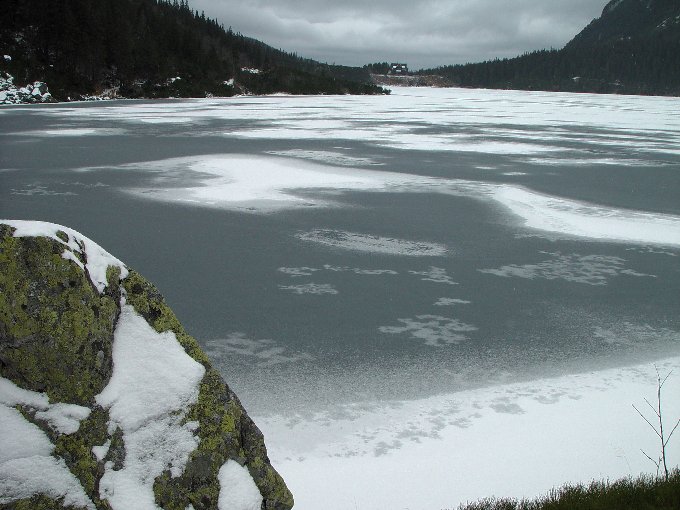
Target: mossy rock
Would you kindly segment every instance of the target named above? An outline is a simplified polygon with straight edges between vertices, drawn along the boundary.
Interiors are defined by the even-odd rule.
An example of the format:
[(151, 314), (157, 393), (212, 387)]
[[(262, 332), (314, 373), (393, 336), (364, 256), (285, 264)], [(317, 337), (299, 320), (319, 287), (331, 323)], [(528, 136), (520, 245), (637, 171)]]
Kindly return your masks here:
[(23, 388), (47, 393), (51, 401), (72, 403), (88, 406), (93, 404), (95, 395), (101, 392), (110, 378), (112, 370), (111, 351), (115, 324), (120, 311), (119, 302), (120, 296), (99, 293), (79, 266), (62, 256), (66, 246), (47, 237), (31, 237), (13, 238), (11, 227), (0, 225), (0, 374)]
[(61, 500), (56, 500), (44, 495), (37, 495), (32, 497), (19, 500), (6, 504), (0, 505), (0, 510), (81, 510), (71, 506), (65, 506)]
[(184, 510), (190, 502), (196, 510), (216, 508), (219, 489), (217, 474), (223, 463), (232, 458), (247, 466), (264, 499), (263, 508), (267, 510), (286, 510), (293, 507), (293, 497), (281, 477), (270, 464), (266, 451), (263, 435), (244, 410), (236, 395), (232, 392), (200, 348), (197, 341), (187, 333), (156, 287), (132, 269), (122, 283), (127, 293), (127, 302), (159, 332), (172, 331), (188, 354), (207, 368), (200, 386), (198, 402), (189, 410), (187, 421), (198, 421), (200, 442), (198, 448), (193, 452), (182, 476), (173, 479), (167, 471), (154, 485), (155, 498), (163, 508)]
[[(187, 354), (207, 369), (200, 385), (197, 402), (188, 409), (185, 422), (198, 422), (197, 434), (199, 443), (180, 476), (172, 477), (168, 471), (154, 481), (154, 492), (157, 505), (168, 510), (185, 510), (190, 503), (197, 510), (216, 510), (220, 490), (217, 474), (222, 464), (231, 459), (247, 467), (263, 497), (262, 510), (287, 510), (293, 507), (293, 498), (279, 474), (270, 465), (262, 434), (246, 413), (238, 399), (211, 364), (195, 340), (187, 333), (156, 288), (133, 269), (122, 280), (120, 267), (108, 266), (107, 287), (100, 293), (83, 268), (87, 255), (66, 246), (73, 239), (64, 231), (57, 232), (55, 237), (14, 237), (15, 228), (0, 223), (0, 375), (22, 388), (47, 394), (51, 403), (72, 403), (91, 408), (90, 414), (74, 434), (59, 434), (34, 417), (35, 413), (21, 411), (25, 418), (44, 430), (55, 446), (53, 455), (64, 460), (98, 510), (111, 510), (107, 501), (99, 499), (99, 484), (108, 461), (115, 471), (125, 463), (125, 446), (121, 429), (110, 431), (108, 412), (95, 403), (95, 397), (106, 387), (113, 371), (112, 350), (115, 329), (121, 310), (121, 301), (127, 302), (158, 332), (172, 331)], [(32, 497), (0, 505), (0, 509), (23, 509), (47, 510), (64, 508), (60, 501), (38, 494)], [(108, 441), (111, 447), (103, 460), (97, 460), (92, 451), (93, 447), (102, 445)]]

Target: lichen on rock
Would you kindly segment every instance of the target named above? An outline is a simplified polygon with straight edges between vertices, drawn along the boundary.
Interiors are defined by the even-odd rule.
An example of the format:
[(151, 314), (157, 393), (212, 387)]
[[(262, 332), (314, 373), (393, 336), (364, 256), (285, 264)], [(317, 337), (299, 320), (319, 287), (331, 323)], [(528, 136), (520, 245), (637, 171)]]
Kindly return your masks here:
[[(185, 450), (179, 457), (156, 456), (168, 465), (140, 486), (148, 483), (149, 499), (144, 508), (218, 510), (221, 492), (230, 490), (219, 483), (219, 470), (231, 461), (245, 468), (262, 496), (262, 510), (289, 510), (294, 501), (284, 482), (269, 462), (262, 434), (197, 343), (184, 329), (155, 287), (91, 241), (69, 228), (37, 222), (0, 221), (0, 377), (23, 389), (42, 395), (52, 409), (88, 409), (75, 424), (66, 421), (67, 427), (55, 427), (45, 405), (29, 401), (17, 406), (27, 426), (38, 427), (53, 445), (51, 455), (74, 475), (96, 509), (119, 510), (121, 502), (111, 497), (111, 489), (148, 444), (157, 446), (158, 431), (169, 430), (183, 438)], [(180, 354), (202, 369), (192, 371), (197, 389), (190, 391), (177, 409), (161, 410), (134, 424), (120, 415), (120, 392), (112, 394), (110, 385), (116, 370), (114, 348), (122, 332), (121, 317), (141, 317), (149, 327), (151, 341), (177, 342)], [(42, 509), (65, 508), (63, 499), (39, 492), (11, 500), (4, 496), (0, 479), (0, 509)], [(133, 390), (135, 370), (127, 370), (126, 379)], [(0, 453), (0, 473), (7, 456)], [(116, 383), (120, 385), (120, 371)]]

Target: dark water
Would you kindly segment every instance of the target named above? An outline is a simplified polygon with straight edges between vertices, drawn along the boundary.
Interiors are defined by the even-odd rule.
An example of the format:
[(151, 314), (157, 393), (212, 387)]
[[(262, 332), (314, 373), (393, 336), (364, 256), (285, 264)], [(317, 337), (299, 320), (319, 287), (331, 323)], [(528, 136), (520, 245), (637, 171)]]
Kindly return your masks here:
[[(198, 338), (249, 407), (259, 413), (348, 401), (416, 397), (493, 383), (657, 359), (680, 352), (680, 250), (677, 245), (660, 246), (553, 235), (526, 228), (502, 206), (476, 198), (419, 192), (402, 193), (350, 191), (332, 197), (340, 207), (287, 210), (263, 214), (148, 200), (124, 190), (184, 186), (196, 176), (177, 174), (163, 183), (144, 169), (119, 169), (119, 165), (179, 157), (240, 153), (257, 156), (269, 151), (301, 150), (340, 153), (371, 159), (383, 166), (357, 165), (368, 169), (483, 182), (519, 184), (541, 193), (617, 208), (680, 215), (680, 153), (670, 150), (680, 131), (665, 127), (654, 130), (561, 123), (559, 147), (549, 154), (530, 155), (547, 161), (529, 163), (527, 154), (410, 149), (390, 147), (362, 139), (244, 138), (225, 136), (224, 132), (272, 126), (266, 113), (271, 106), (245, 97), (230, 105), (250, 113), (183, 121), (184, 106), (201, 102), (148, 103), (180, 117), (177, 122), (145, 123), (125, 112), (148, 104), (136, 102), (3, 109), (0, 113), (0, 217), (43, 220), (66, 225), (88, 236), (156, 284), (191, 334)], [(343, 249), (300, 239), (301, 234), (323, 230), (433, 243), (447, 247), (445, 255), (415, 256)], [(535, 145), (555, 143), (541, 139), (556, 129), (506, 118), (485, 125), (463, 122), (435, 126), (419, 125), (381, 111), (374, 121), (417, 130), (419, 135), (464, 134), (488, 141), (506, 141), (494, 129), (524, 130), (517, 138), (535, 137)], [(314, 108), (314, 98), (307, 98), (293, 113), (290, 118), (307, 119), (304, 107)], [(594, 163), (548, 162), (573, 157), (574, 151)], [(615, 145), (594, 145), (594, 140), (615, 140), (624, 132), (627, 139)], [(105, 129), (95, 135), (68, 129)], [(643, 148), (666, 143), (655, 152)], [(322, 194), (306, 191), (311, 200)]]

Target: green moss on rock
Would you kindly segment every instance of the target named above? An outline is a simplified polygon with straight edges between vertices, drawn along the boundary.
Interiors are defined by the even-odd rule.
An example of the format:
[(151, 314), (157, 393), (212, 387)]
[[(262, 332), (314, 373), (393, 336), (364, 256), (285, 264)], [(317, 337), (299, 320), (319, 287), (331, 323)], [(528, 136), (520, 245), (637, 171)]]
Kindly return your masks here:
[(56, 500), (44, 495), (37, 495), (30, 498), (27, 498), (0, 505), (0, 510), (82, 510), (78, 507), (68, 506), (64, 506), (63, 502), (63, 498)]
[(80, 267), (74, 262), (63, 257), (65, 246), (55, 240), (43, 237), (13, 238), (11, 228), (3, 225), (0, 229), (0, 374), (23, 388), (46, 393), (52, 402), (68, 402), (89, 406), (108, 381), (112, 370), (111, 351), (115, 321), (119, 313), (119, 303), (115, 296), (99, 294)]
[(98, 499), (99, 489), (99, 481), (104, 473), (104, 462), (98, 462), (92, 451), (92, 447), (103, 445), (108, 439), (107, 429), (108, 419), (108, 412), (96, 405), (88, 417), (82, 421), (77, 432), (69, 435), (60, 435), (55, 442), (55, 455), (63, 458), (71, 471), (80, 481), (87, 494), (91, 496), (98, 508), (109, 508), (108, 503)]
[(200, 442), (197, 450), (192, 453), (184, 473), (180, 477), (172, 478), (167, 472), (155, 482), (154, 489), (157, 503), (164, 508), (176, 508), (168, 505), (180, 505), (187, 501), (197, 510), (216, 508), (219, 493), (218, 470), (229, 459), (234, 459), (247, 466), (264, 499), (266, 510), (287, 510), (293, 507), (293, 497), (282, 478), (270, 465), (262, 433), (250, 419), (236, 396), (213, 367), (195, 339), (188, 335), (155, 286), (132, 269), (122, 283), (127, 293), (127, 302), (159, 332), (173, 331), (180, 343), (188, 354), (207, 368), (200, 386), (198, 402), (190, 408), (186, 421), (198, 421)]

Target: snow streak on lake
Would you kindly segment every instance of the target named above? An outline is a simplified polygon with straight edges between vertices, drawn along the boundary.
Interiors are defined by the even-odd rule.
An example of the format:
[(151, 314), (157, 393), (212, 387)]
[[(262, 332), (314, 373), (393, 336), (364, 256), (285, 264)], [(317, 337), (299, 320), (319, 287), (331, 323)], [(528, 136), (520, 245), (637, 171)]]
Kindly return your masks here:
[[(265, 433), (273, 462), (289, 482), (299, 509), (440, 509), (485, 496), (533, 496), (564, 482), (650, 472), (653, 466), (638, 450), (656, 453), (653, 433), (631, 407), (655, 396), (655, 363), (663, 374), (676, 369), (667, 384), (669, 418), (679, 416), (680, 350), (680, 102), (673, 98), (419, 88), (397, 89), (388, 97), (272, 97), (5, 107), (0, 110), (0, 217), (45, 220), (70, 226), (86, 235), (156, 283), (189, 331), (196, 336)], [(678, 441), (669, 454), (674, 464), (680, 461)]]

